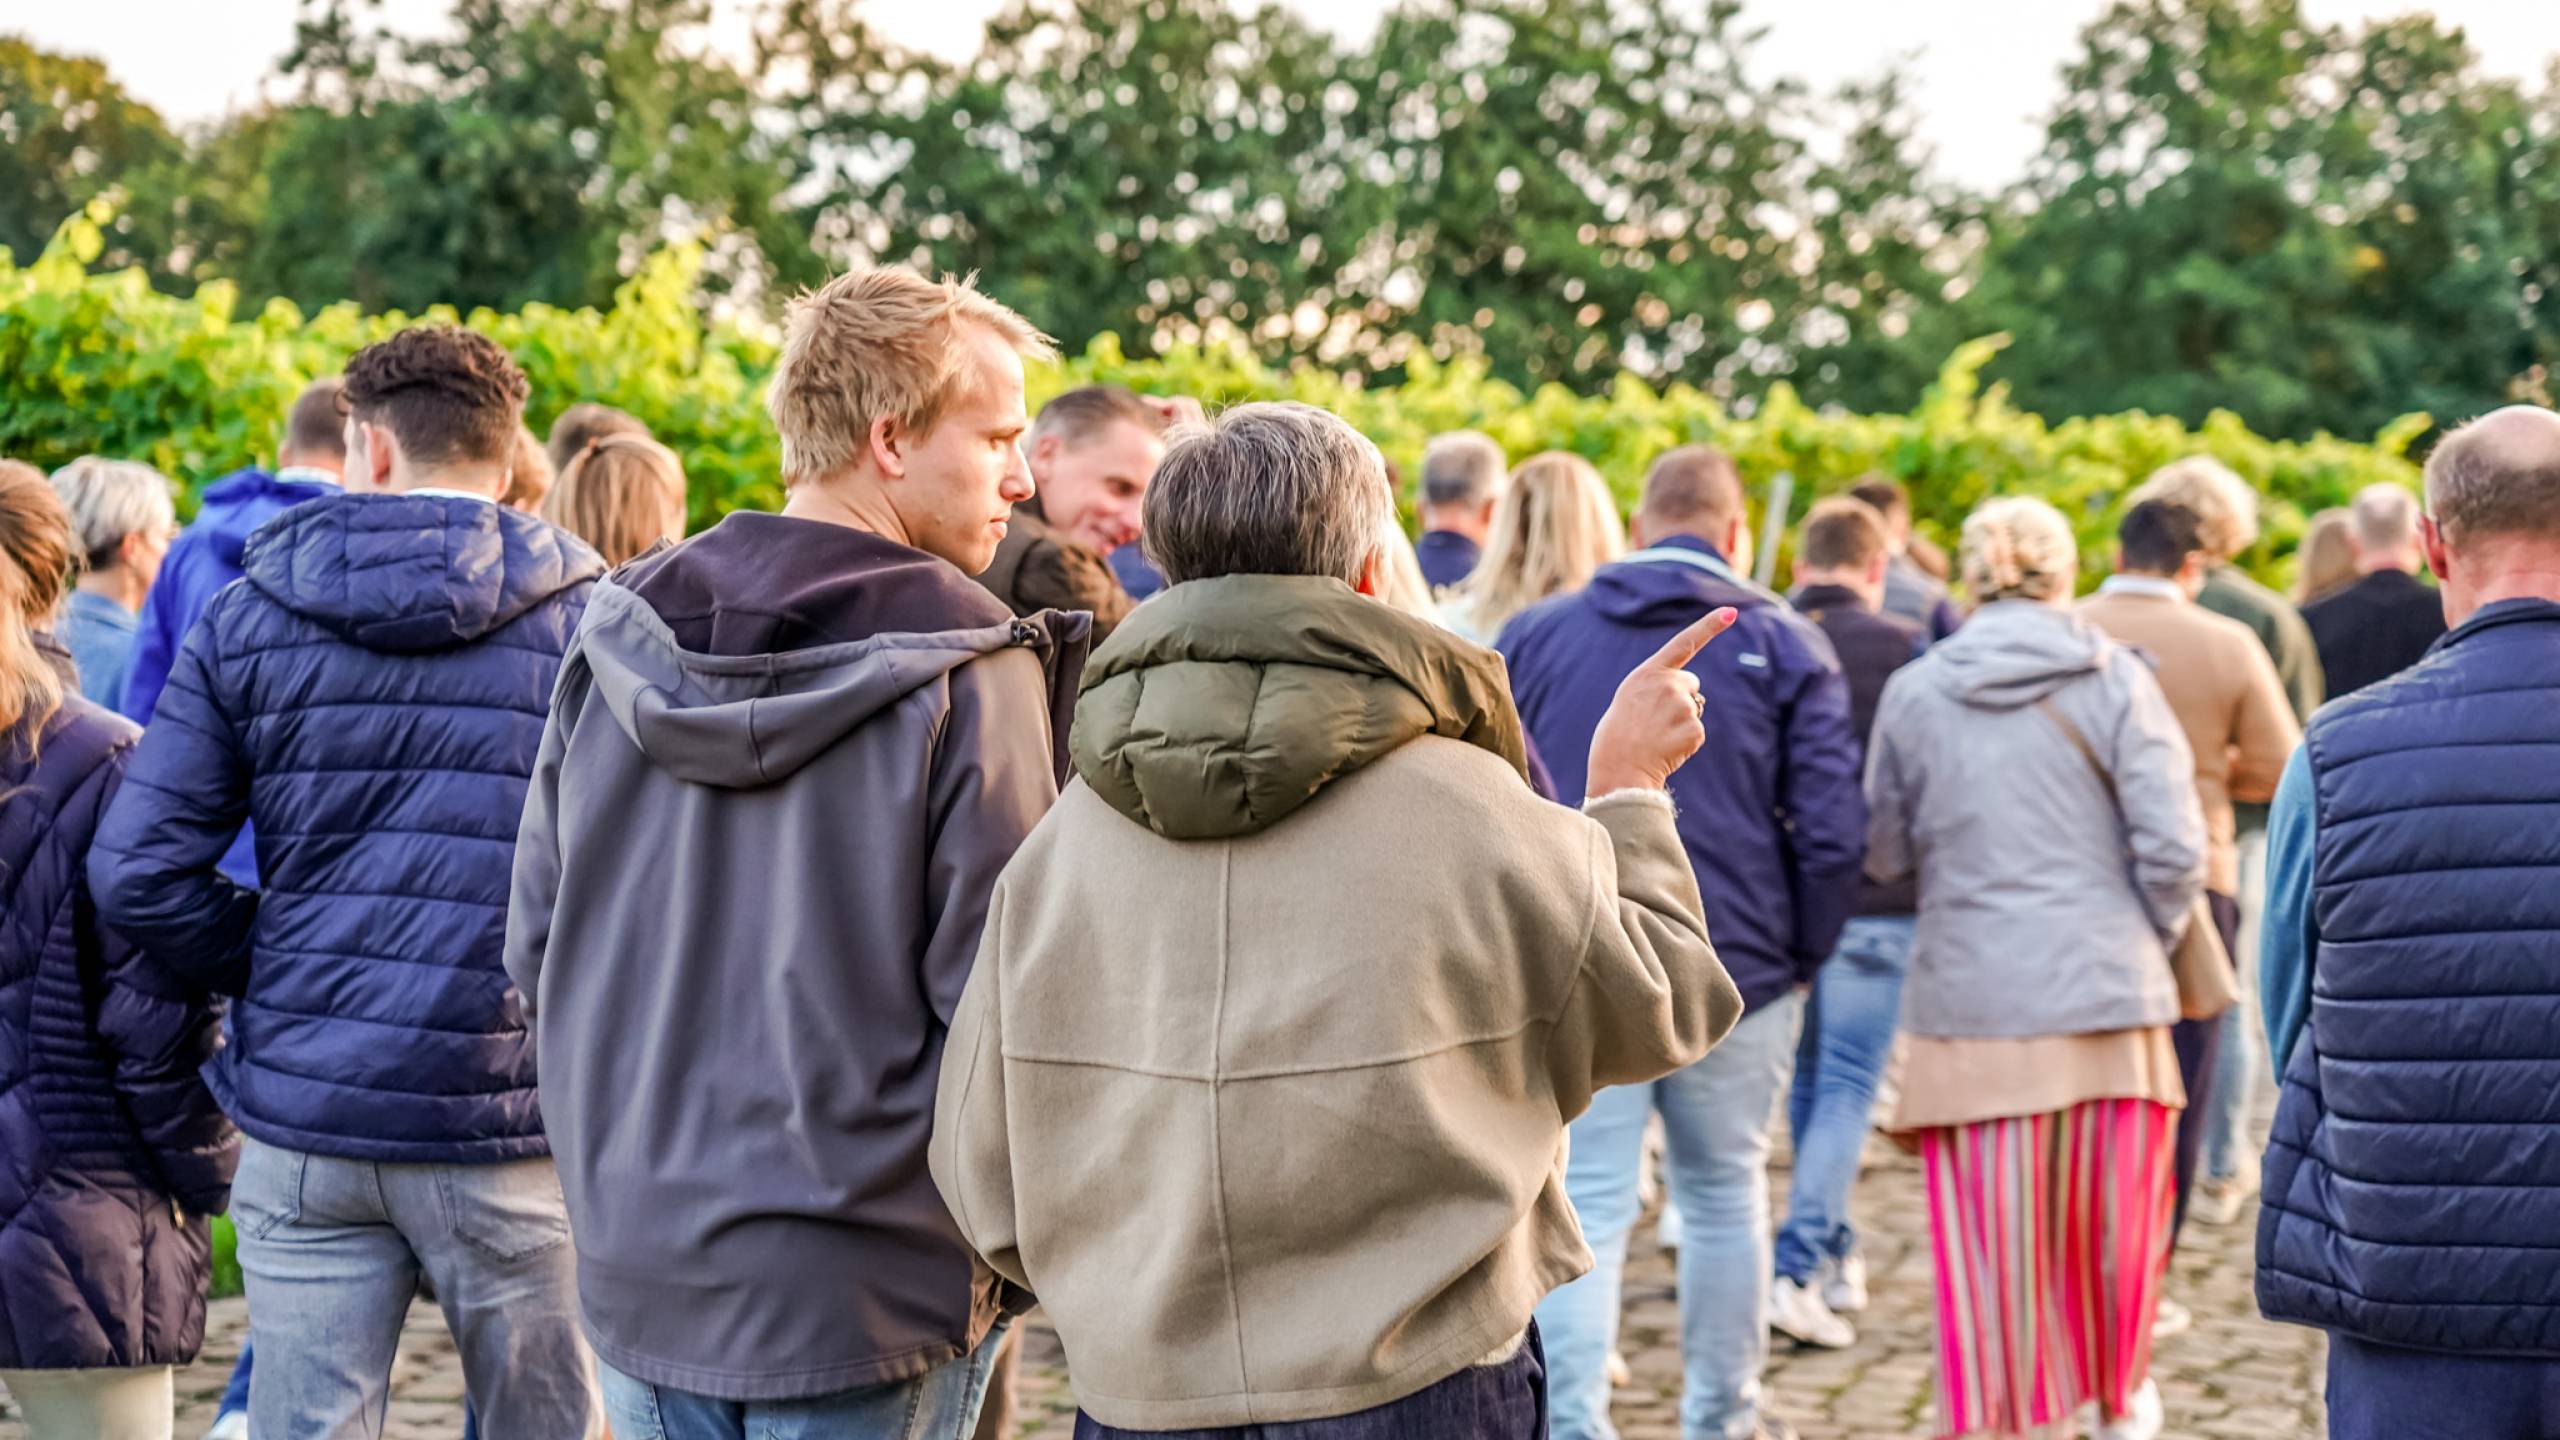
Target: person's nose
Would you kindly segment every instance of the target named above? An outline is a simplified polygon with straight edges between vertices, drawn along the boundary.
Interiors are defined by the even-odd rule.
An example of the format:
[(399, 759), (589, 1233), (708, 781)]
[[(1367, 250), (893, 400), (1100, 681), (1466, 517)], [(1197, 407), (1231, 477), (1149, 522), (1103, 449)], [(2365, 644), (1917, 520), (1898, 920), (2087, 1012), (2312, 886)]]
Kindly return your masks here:
[(1031, 498), (1036, 490), (1024, 453), (1018, 445), (1011, 448), (1007, 472), (1000, 487), (1000, 496), (1010, 504), (1019, 504)]

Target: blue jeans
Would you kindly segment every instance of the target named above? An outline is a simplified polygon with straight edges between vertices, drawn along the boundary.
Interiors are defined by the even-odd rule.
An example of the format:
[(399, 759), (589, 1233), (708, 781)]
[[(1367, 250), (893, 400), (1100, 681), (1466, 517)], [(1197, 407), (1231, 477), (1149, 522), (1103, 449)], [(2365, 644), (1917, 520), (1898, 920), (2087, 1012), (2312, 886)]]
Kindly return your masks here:
[(248, 1406), (252, 1434), (279, 1440), (377, 1434), (384, 1424), (392, 1359), (422, 1275), (430, 1280), (460, 1355), (470, 1401), (492, 1436), (586, 1437), (601, 1433), (591, 1356), (579, 1329), (568, 1225), (556, 1171), (548, 1158), (483, 1164), (401, 1164), (360, 1161), (278, 1148), (247, 1138), (231, 1198), (256, 1350)]
[(1545, 1359), (1537, 1326), (1532, 1321), (1519, 1351), (1504, 1361), (1465, 1369), (1409, 1396), (1367, 1410), (1322, 1419), (1176, 1431), (1131, 1431), (1103, 1425), (1078, 1411), (1072, 1440), (1548, 1440)]
[(1786, 1219), (1775, 1241), (1775, 1274), (1808, 1285), (1825, 1263), (1845, 1258), (1857, 1248), (1849, 1205), (1870, 1127), (1874, 1099), (1892, 1049), (1916, 926), (1913, 917), (1852, 918), (1811, 990), (1789, 1098), (1789, 1118), (1794, 1160)]
[(2240, 837), (2240, 929), (2233, 955), (2238, 968), (2240, 1001), (2222, 1016), (2223, 1036), (2206, 1117), (2201, 1172), (2204, 1179), (2229, 1180), (2258, 1159), (2249, 1115), (2266, 1066), (2258, 987), (2258, 944), (2265, 901), (2266, 832), (2259, 828)]
[(615, 1440), (967, 1440), (973, 1433), (995, 1359), (1009, 1322), (999, 1322), (974, 1351), (908, 1380), (792, 1401), (729, 1401), (640, 1381), (601, 1363), (603, 1397)]
[(1765, 1314), (1772, 1270), (1771, 1218), (1766, 1179), (1775, 1096), (1794, 1059), (1804, 1001), (1793, 992), (1749, 1012), (1719, 1046), (1699, 1062), (1651, 1084), (1605, 1089), (1571, 1128), (1566, 1187), (1595, 1260), (1593, 1272), (1553, 1292), (1536, 1311), (1548, 1362), (1552, 1434), (1556, 1440), (1616, 1440), (1608, 1415), (1607, 1358), (1616, 1344), (1628, 1237), (1638, 1216), (1637, 1182), (1647, 1118), (1657, 1107), (1664, 1118), (1668, 1147), (1667, 1179), (1683, 1219), (1677, 1271), (1684, 1365), (1683, 1432), (1687, 1440), (1739, 1440), (1757, 1429), (1767, 1342)]

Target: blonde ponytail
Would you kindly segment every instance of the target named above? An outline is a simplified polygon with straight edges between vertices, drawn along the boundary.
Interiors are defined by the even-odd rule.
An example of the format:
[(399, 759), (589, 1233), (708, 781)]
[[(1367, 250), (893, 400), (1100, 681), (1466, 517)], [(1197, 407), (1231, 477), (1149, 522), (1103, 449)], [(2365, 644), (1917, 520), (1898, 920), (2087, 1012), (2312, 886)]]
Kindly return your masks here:
[(68, 511), (40, 471), (16, 462), (0, 462), (0, 735), (32, 757), (43, 729), (64, 702), (61, 677), (36, 641), (36, 630), (49, 624), (64, 598), (76, 560)]

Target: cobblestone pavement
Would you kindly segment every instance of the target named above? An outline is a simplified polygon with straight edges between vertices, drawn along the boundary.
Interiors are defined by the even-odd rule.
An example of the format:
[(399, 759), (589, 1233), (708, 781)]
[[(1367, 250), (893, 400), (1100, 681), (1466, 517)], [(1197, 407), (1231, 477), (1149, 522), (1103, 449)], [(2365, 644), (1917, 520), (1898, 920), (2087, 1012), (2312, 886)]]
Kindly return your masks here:
[[(1924, 1206), (1916, 1161), (1878, 1141), (1857, 1201), (1871, 1268), (1875, 1307), (1861, 1319), (1861, 1341), (1845, 1352), (1775, 1349), (1769, 1377), (1777, 1412), (1796, 1423), (1805, 1440), (1918, 1440), (1929, 1435), (1934, 1353)], [(2160, 1345), (2156, 1362), (2174, 1440), (2318, 1440), (2326, 1434), (2319, 1399), (2323, 1341), (2313, 1332), (2265, 1323), (2257, 1317), (2250, 1287), (2255, 1208), (2230, 1228), (2190, 1225), (2169, 1292), (2194, 1310), (2195, 1328)], [(1617, 1394), (1615, 1415), (1625, 1440), (1678, 1440), (1678, 1323), (1669, 1258), (1652, 1243), (1650, 1224), (1639, 1229), (1628, 1277), (1624, 1346), (1634, 1383)], [(387, 1440), (448, 1440), (460, 1434), (461, 1379), (455, 1351), (434, 1308), (414, 1309), (394, 1371)], [(180, 1440), (195, 1440), (209, 1423), (247, 1324), (242, 1301), (214, 1304), (205, 1356), (177, 1376)], [(1072, 1430), (1073, 1405), (1055, 1335), (1035, 1321), (1027, 1340), (1018, 1440), (1065, 1440)], [(0, 1440), (24, 1440), (13, 1407), (0, 1402)], [(1784, 1195), (1784, 1168), (1775, 1173), (1776, 1194)]]

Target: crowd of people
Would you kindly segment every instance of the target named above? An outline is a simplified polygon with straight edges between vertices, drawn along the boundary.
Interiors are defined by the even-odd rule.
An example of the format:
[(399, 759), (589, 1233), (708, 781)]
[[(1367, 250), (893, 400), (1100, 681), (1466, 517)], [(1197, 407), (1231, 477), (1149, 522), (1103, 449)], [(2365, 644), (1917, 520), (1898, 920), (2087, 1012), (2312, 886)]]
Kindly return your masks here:
[[(1378, 448), (1325, 410), (1079, 389), (1027, 410), (1036, 328), (972, 286), (879, 267), (794, 300), (769, 398), (787, 499), (693, 532), (682, 461), (631, 415), (581, 402), (536, 439), (522, 371), (483, 336), (424, 325), (368, 347), (293, 404), (274, 460), (213, 481), (182, 532), (167, 478), (125, 459), (0, 470), (0, 1378), (37, 1437), (168, 1437), (173, 1374), (203, 1343), (211, 1214), (236, 1226), (252, 1338), (214, 1434), (276, 1440), (380, 1434), (403, 1319), (431, 1294), (459, 1349), (472, 1428), (491, 1437), (1005, 1436), (1022, 1316), (1036, 1301), (1063, 1345), (1083, 1440), (1610, 1440), (1624, 1264), (1656, 1173), (1676, 1264), (1686, 1436), (1789, 1437), (1762, 1383), (1772, 1343), (1853, 1347), (1870, 1288), (1852, 1201), (1873, 1129), (1920, 1155), (1939, 1333), (1938, 1433), (2146, 1440), (2169, 1430), (2151, 1345), (2187, 1322), (2168, 1275), (2182, 1225), (2237, 1221), (2262, 1180), (2247, 1103), (2271, 1060), (2281, 1098), (2264, 1167), (2257, 1284), (2267, 1316), (2329, 1330), (2332, 1434), (2539, 1437), (2560, 1425), (2554, 1010), (2560, 1010), (2560, 416), (2499, 410), (2439, 442), (2420, 496), (2382, 485), (2313, 525), (2298, 609), (2231, 563), (2255, 542), (2255, 495), (2210, 458), (2177, 460), (2122, 497), (2114, 564), (2090, 594), (2070, 522), (2039, 499), (1993, 498), (1964, 518), (1951, 578), (1895, 482), (1873, 476), (1804, 515), (1784, 595), (1755, 580), (1748, 477), (1709, 445), (1666, 449), (1627, 516), (1589, 460), (1453, 432), (1424, 451), (1410, 543)], [(1782, 1099), (1794, 1163), (1780, 1225), (1767, 1183)]]

